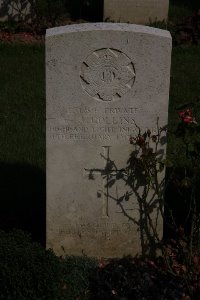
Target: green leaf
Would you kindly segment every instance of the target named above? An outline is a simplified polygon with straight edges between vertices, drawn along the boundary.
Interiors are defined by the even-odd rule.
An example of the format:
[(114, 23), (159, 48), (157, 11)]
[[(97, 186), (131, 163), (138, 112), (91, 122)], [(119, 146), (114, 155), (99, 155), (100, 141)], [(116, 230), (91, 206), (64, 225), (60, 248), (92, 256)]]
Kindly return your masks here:
[(165, 166), (169, 168), (172, 167), (173, 167), (173, 162), (171, 160), (167, 159), (163, 160), (162, 162)]
[(187, 188), (191, 187), (192, 183), (192, 181), (189, 177), (185, 177), (182, 181), (181, 179), (181, 186)]
[(192, 152), (196, 150), (195, 149), (194, 144), (190, 143), (188, 146), (188, 151)]

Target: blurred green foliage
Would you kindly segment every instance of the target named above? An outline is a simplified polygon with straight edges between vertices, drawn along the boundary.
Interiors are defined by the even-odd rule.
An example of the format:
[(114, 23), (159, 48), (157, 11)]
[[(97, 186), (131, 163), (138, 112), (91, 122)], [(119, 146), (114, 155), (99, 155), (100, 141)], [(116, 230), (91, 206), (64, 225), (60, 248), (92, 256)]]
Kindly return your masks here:
[(7, 233), (0, 230), (0, 299), (7, 300), (65, 300), (72, 300), (80, 298), (81, 300), (89, 299), (89, 287), (90, 281), (94, 275), (98, 266), (96, 259), (86, 257), (86, 256), (79, 257), (73, 256), (59, 257), (54, 254), (52, 250), (46, 250), (36, 243), (32, 242), (30, 235), (22, 231), (14, 230)]
[(42, 247), (35, 243), (32, 243), (29, 235), (21, 231), (13, 231), (9, 233), (5, 233), (4, 231), (0, 231), (0, 299), (10, 300), (13, 299), (27, 300), (29, 299), (33, 300), (44, 299), (61, 299), (63, 291), (61, 288), (62, 278), (62, 270), (60, 258), (56, 257), (51, 250), (46, 251)]

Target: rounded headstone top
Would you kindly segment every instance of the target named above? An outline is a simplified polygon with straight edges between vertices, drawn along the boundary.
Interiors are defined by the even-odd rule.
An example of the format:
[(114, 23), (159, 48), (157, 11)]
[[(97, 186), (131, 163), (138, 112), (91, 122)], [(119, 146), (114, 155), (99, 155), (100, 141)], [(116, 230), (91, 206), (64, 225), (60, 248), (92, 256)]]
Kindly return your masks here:
[(169, 31), (156, 28), (147, 26), (133, 24), (121, 23), (81, 23), (79, 24), (75, 24), (57, 27), (51, 28), (46, 30), (46, 37), (68, 33), (82, 32), (86, 31), (97, 31), (101, 30), (106, 31), (117, 31), (132, 32), (145, 34), (152, 35), (160, 36), (168, 38), (172, 38)]

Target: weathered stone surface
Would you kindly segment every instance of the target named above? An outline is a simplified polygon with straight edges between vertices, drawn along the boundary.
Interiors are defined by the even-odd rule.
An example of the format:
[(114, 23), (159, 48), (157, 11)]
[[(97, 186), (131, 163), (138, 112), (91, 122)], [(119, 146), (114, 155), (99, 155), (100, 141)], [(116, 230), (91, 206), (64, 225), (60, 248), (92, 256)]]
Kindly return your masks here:
[[(157, 116), (159, 116), (159, 126), (167, 125), (171, 46), (171, 38), (169, 32), (157, 29), (142, 26), (123, 24), (96, 23), (65, 26), (47, 30), (46, 39), (46, 85), (47, 107), (47, 247), (51, 247), (59, 254), (79, 254), (83, 253), (93, 256), (115, 257), (127, 254), (135, 254), (141, 252), (141, 213), (139, 209), (139, 198), (130, 188), (126, 181), (125, 167), (133, 147), (129, 142), (129, 137), (137, 132), (136, 124), (143, 130), (150, 128), (152, 132), (156, 131)], [(158, 235), (162, 235), (162, 221), (159, 215), (157, 222)], [(162, 145), (162, 151), (164, 156), (166, 145)], [(137, 186), (137, 193), (143, 187)], [(162, 173), (160, 180), (164, 177)]]
[(169, 0), (104, 0), (104, 20), (108, 20), (114, 22), (121, 22), (139, 24), (146, 24), (150, 22), (160, 21), (168, 19)]

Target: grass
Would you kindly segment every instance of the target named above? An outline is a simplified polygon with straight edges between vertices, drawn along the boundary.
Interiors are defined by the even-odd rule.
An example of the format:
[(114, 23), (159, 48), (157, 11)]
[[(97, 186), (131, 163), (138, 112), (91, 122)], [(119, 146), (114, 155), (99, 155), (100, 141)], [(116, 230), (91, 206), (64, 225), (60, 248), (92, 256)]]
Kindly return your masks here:
[(1, 142), (0, 153), (0, 161), (16, 163), (16, 162), (27, 163), (45, 169), (45, 79), (44, 50), (44, 46), (34, 46), (18, 44), (8, 44), (2, 43), (0, 46), (0, 64), (1, 68), (0, 77), (0, 84), (1, 88), (0, 97), (0, 138)]
[[(179, 119), (177, 111), (179, 106), (189, 103), (195, 103), (199, 101), (200, 91), (199, 78), (198, 71), (200, 67), (200, 46), (183, 46), (181, 47), (174, 47), (172, 53), (171, 74), (170, 87), (169, 110), (168, 124), (170, 131), (177, 127), (176, 126)], [(176, 142), (173, 137), (169, 134), (168, 139), (168, 150), (169, 152), (173, 151), (173, 144)], [(200, 114), (197, 115), (197, 120), (200, 120)]]
[(177, 19), (181, 19), (185, 17), (190, 16), (195, 14), (199, 8), (199, 1), (197, 0), (172, 0), (170, 1), (169, 10), (169, 19), (172, 21), (176, 21)]
[[(10, 44), (1, 43), (0, 46), (0, 63), (1, 67), (0, 78), (1, 93), (0, 94), (0, 101), (1, 105), (0, 110), (0, 138), (2, 142), (0, 149), (0, 161), (7, 162), (14, 162), (27, 163), (45, 170), (45, 75), (44, 46), (38, 45)], [(171, 78), (170, 94), (169, 117), (169, 124), (172, 129), (178, 120), (178, 117), (176, 108), (183, 103), (197, 101), (200, 94), (199, 76), (200, 62), (200, 46), (182, 46), (173, 48), (172, 55)], [(169, 152), (173, 145), (169, 138)]]
[(176, 105), (180, 105), (184, 102), (188, 102), (195, 101), (200, 94), (200, 89), (198, 72), (200, 65), (200, 46), (189, 46), (185, 47), (177, 47), (173, 48), (172, 55), (171, 75), (170, 102), (170, 114), (175, 109)]
[[(1, 68), (0, 77), (0, 84), (1, 88), (0, 95), (0, 138), (1, 142), (0, 153), (0, 162), (9, 163), (26, 163), (40, 168), (45, 172), (45, 67), (44, 46), (38, 45), (12, 44), (0, 43), (0, 64)], [(177, 121), (177, 114), (176, 110), (177, 106), (186, 102), (192, 102), (196, 101), (200, 95), (199, 75), (200, 63), (200, 45), (196, 46), (178, 47), (173, 48), (172, 55), (171, 80), (170, 92), (169, 115), (169, 124), (170, 128), (174, 128)], [(187, 16), (193, 15), (197, 10), (199, 5), (197, 0), (171, 0), (169, 8), (169, 17), (170, 21)], [(173, 140), (169, 138), (168, 148), (170, 152), (173, 147)]]
[[(44, 46), (37, 45), (11, 44), (1, 43), (0, 48), (0, 132), (1, 147), (0, 148), (0, 163), (10, 164), (17, 163), (30, 165), (42, 169), (45, 173), (45, 65)], [(178, 118), (177, 111), (177, 107), (185, 103), (197, 102), (200, 95), (199, 75), (200, 63), (200, 45), (193, 46), (184, 46), (174, 47), (172, 53), (171, 79), (170, 92), (169, 115), (169, 125), (171, 129), (175, 128)], [(12, 193), (9, 193), (8, 199), (3, 197), (5, 203), (1, 207), (1, 220), (4, 215), (12, 209), (14, 216), (19, 215), (24, 224), (31, 221), (34, 228), (38, 225), (37, 230), (41, 232), (42, 224), (37, 222), (39, 219), (44, 220), (44, 216), (38, 218), (38, 212), (45, 211), (45, 205), (38, 196), (42, 193), (35, 194), (35, 188), (39, 182), (41, 186), (45, 186), (45, 181), (38, 179), (39, 175), (38, 171), (29, 179), (30, 175), (28, 172), (21, 176), (19, 170), (18, 166), (13, 177), (13, 183), (18, 178), (16, 185), (8, 185), (8, 188), (13, 189)], [(86, 273), (90, 271), (90, 263), (86, 261), (81, 262), (74, 258), (69, 257), (64, 263), (66, 271), (66, 287), (69, 291), (68, 299), (71, 294), (78, 296), (78, 291), (82, 289), (88, 291), (87, 285), (89, 284)], [(108, 280), (117, 280), (116, 271), (109, 267), (104, 272), (100, 271), (94, 279), (95, 285), (94, 291), (103, 295), (102, 299), (106, 299), (102, 293), (107, 292)], [(188, 2), (183, 0), (181, 4), (177, 1), (174, 1), (170, 8), (171, 19), (193, 14), (195, 10), (193, 6), (188, 6)], [(176, 141), (169, 135), (168, 144), (168, 152), (173, 151), (173, 146)], [(23, 190), (27, 190), (23, 198), (17, 189), (20, 184)], [(1, 180), (1, 184), (8, 181), (4, 171)], [(34, 208), (36, 203), (35, 199), (37, 199), (38, 205), (42, 203), (42, 208)], [(20, 215), (22, 206), (26, 212), (25, 216)], [(132, 278), (133, 274), (129, 277), (125, 268), (127, 279)], [(28, 268), (30, 268), (30, 260), (28, 256)], [(125, 284), (119, 276), (119, 282)], [(105, 281), (105, 291), (102, 288)], [(121, 276), (121, 263), (119, 275)], [(21, 173), (24, 173), (24, 168), (22, 168)], [(4, 193), (7, 194), (7, 186)], [(32, 180), (35, 175), (35, 182)], [(137, 277), (143, 280), (142, 276)], [(128, 292), (130, 289), (125, 286)], [(41, 290), (44, 291), (44, 285)], [(28, 179), (28, 183), (24, 178)]]

